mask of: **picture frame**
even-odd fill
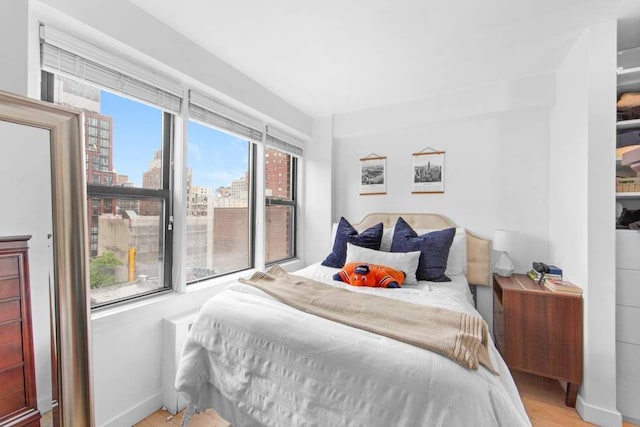
[[[386,194],[386,157],[383,157],[375,155],[371,155],[360,159],[360,195],[377,195]]]
[[[445,161],[445,151],[425,151],[423,152],[413,153],[412,186],[412,194],[439,193],[444,193]]]

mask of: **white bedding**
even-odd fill
[[[483,367],[471,372],[443,356],[403,343],[302,312],[276,301],[259,290],[248,285],[234,284],[205,303],[186,340],[175,385],[198,410],[213,408],[235,427],[250,426],[508,426],[531,426],[508,369],[491,342],[490,349],[492,364],[501,373],[497,377]],[[330,279],[337,270],[315,264],[295,273],[336,286],[464,312],[479,316],[473,305],[465,276],[455,276],[447,283],[422,282],[399,289],[355,288]]]

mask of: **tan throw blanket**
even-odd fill
[[[281,267],[276,265],[264,272],[258,272],[248,279],[240,279],[241,282],[258,288],[281,302],[308,313],[381,335],[438,353],[451,359],[467,369],[477,369],[480,363],[497,376],[498,374],[491,364],[488,349],[488,327],[482,318],[441,308],[430,307],[363,293],[358,293],[324,284],[313,280],[287,273]]]

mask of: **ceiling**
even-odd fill
[[[407,102],[442,93],[463,93],[464,89],[538,73],[553,71],[576,35],[587,25],[615,18],[620,19],[619,32],[622,48],[640,45],[640,1],[634,0],[294,0],[180,0],[128,0],[190,39],[312,117],[349,112],[380,106]]]

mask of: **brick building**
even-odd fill
[[[266,223],[265,231],[266,235],[265,244],[266,258],[267,262],[277,260],[285,259],[293,256],[291,242],[293,235],[293,210],[287,206],[278,206],[270,205],[265,209]],[[265,155],[265,197],[284,200],[292,200],[291,175],[291,156],[283,152],[269,148],[267,148]]]

